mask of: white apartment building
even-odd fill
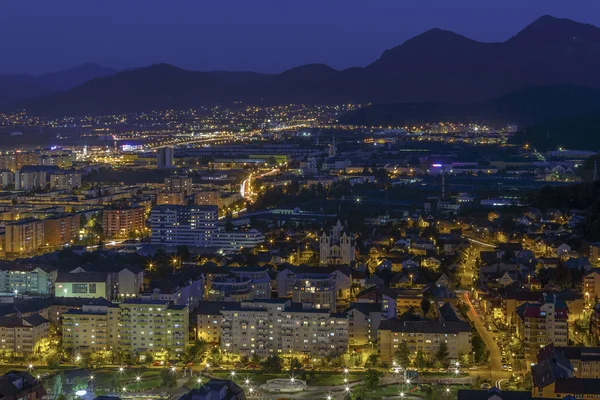
[[[201,247],[208,247],[212,246],[212,239],[217,230],[218,214],[218,210],[216,206],[190,206],[168,205],[160,205],[152,208],[149,218],[152,234],[151,243],[175,246],[181,245]]]

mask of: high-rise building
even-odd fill
[[[157,156],[157,168],[161,169],[174,168],[173,160],[174,154],[174,149],[169,147],[163,147],[158,149]]]
[[[44,241],[45,246],[54,247],[64,246],[65,245],[73,242],[77,237],[80,225],[80,216],[76,214],[68,214],[64,215],[54,216],[43,220],[44,228]]]
[[[16,255],[27,254],[31,254],[39,250],[44,244],[44,221],[31,218],[27,218],[6,224],[5,229],[5,241],[4,250],[6,254],[12,254]]]
[[[36,313],[25,317],[0,317],[0,351],[6,351],[18,356],[30,355],[34,351],[35,347],[40,340],[47,337],[51,323],[46,318]]]
[[[52,267],[44,265],[18,264],[8,263],[6,264],[0,264],[0,294],[5,295],[21,294],[42,295],[49,295],[53,293],[54,287],[54,283],[57,277],[57,270]]]
[[[103,211],[103,229],[104,235],[108,238],[125,238],[132,232],[139,232],[143,231],[145,227],[144,220],[144,207],[137,205],[125,206],[121,207],[117,206],[108,208]]]
[[[165,186],[165,191],[170,192],[184,192],[186,196],[192,193],[192,178],[186,175],[173,175],[166,178],[164,182]]]
[[[181,245],[203,247],[210,247],[212,244],[211,240],[218,228],[218,211],[216,206],[190,206],[160,205],[153,208],[150,214],[149,219],[152,232],[151,242],[154,244],[161,244],[175,246]]]
[[[76,171],[63,170],[59,171],[50,173],[49,179],[50,181],[50,189],[55,190],[72,190],[81,186],[82,173]]]
[[[45,189],[50,187],[50,177],[52,173],[57,173],[62,171],[58,167],[54,166],[30,165],[24,165],[15,174],[15,188],[18,190],[32,190]]]
[[[172,305],[167,301],[133,299],[114,304],[103,299],[95,299],[80,310],[70,310],[63,314],[62,330],[63,334],[63,343],[65,348],[85,352],[92,352],[107,349],[116,349],[133,354],[140,354],[151,353],[166,360],[170,351],[180,355],[187,347],[189,331],[189,309],[185,306]]]
[[[157,193],[156,198],[156,205],[186,205],[187,201],[186,202],[185,192],[181,191],[165,191]]]
[[[348,320],[346,315],[333,313],[327,310],[315,310],[309,305],[293,303],[289,300],[281,299],[279,300],[261,300],[243,301],[238,308],[226,307],[221,309],[222,320],[221,329],[221,347],[223,351],[249,356],[255,354],[262,356],[273,354],[290,356],[299,355],[319,356],[330,355],[339,355],[348,351]]]
[[[314,309],[323,309],[336,310],[336,285],[327,274],[301,274],[296,277],[296,281],[292,289],[292,300],[297,303],[310,303]]]
[[[565,301],[559,299],[553,294],[546,294],[543,301],[531,303],[527,302],[516,308],[516,336],[525,343],[526,353],[531,356],[535,356],[541,348],[551,343],[557,346],[568,346],[568,310]]]

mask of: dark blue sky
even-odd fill
[[[189,69],[204,70],[228,69],[279,72],[294,66],[316,62],[326,63],[335,68],[366,65],[376,59],[383,50],[399,44],[413,36],[434,27],[450,30],[481,41],[503,41],[544,13],[600,26],[600,0],[46,0],[0,0],[0,73],[29,73],[36,74],[64,69],[86,62],[92,62],[116,68],[125,68],[165,62]]]

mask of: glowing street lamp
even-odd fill
[[[349,369],[348,368],[344,368],[343,372],[345,373],[343,374],[348,374],[349,373]]]
[[[250,379],[248,378],[246,378],[244,382],[246,384],[244,385],[249,385],[250,383]]]
[[[139,382],[141,381],[141,376],[136,376],[136,381]]]
[[[124,368],[123,367],[119,367],[119,371],[118,369],[119,373],[123,373],[124,372]]]

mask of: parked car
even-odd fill
[[[478,367],[476,366],[472,366],[468,368],[470,369],[468,370],[474,371],[478,369]]]

